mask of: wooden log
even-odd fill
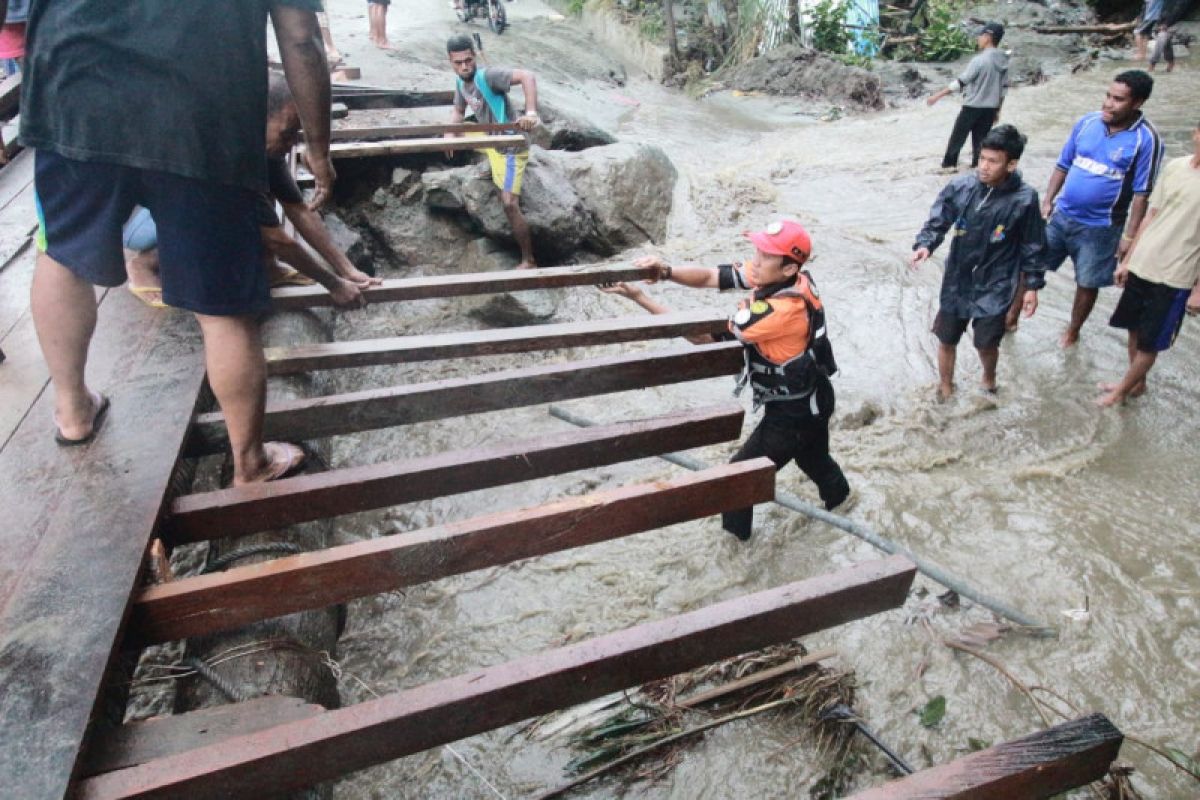
[[[853,800],[897,800],[913,798],[924,800],[999,800],[1047,798],[1102,778],[1117,755],[1123,740],[1121,732],[1102,714],[1092,714],[1027,736],[970,754],[947,764],[934,767],[853,795]]]
[[[774,493],[775,466],[767,459],[754,459],[675,478],[567,499],[538,507],[497,513],[388,537],[361,542],[150,587],[136,599],[126,644],[138,646],[207,634],[255,621],[333,604],[467,572],[630,535],[771,500]]]
[[[653,680],[902,605],[916,571],[903,557],[892,557],[708,606],[702,609],[432,683],[297,722],[90,779],[78,785],[79,800],[115,800],[119,798],[171,798],[177,800],[258,795],[288,791]]]
[[[613,282],[642,280],[655,277],[658,269],[630,267],[597,269],[574,267],[556,267],[495,272],[472,273],[385,280],[382,285],[365,290],[364,295],[370,303],[431,299],[543,289],[589,286]],[[271,291],[276,310],[285,310],[332,305],[328,292],[322,287],[292,287]]]
[[[52,392],[44,392],[0,450],[0,552],[0,669],[4,676],[0,699],[0,796],[15,798],[62,798],[96,710],[102,684],[125,618],[204,375],[201,342],[190,314],[147,308],[126,291],[105,293],[88,361],[89,382],[110,396],[112,405],[100,435],[87,447],[60,449],[51,438]]]
[[[330,132],[332,141],[366,141],[378,139],[390,139],[410,137],[425,137],[442,135],[448,133],[512,133],[518,129],[512,124],[480,123],[445,123],[396,126],[374,126],[336,129]]]
[[[488,330],[362,340],[284,348],[268,348],[266,352],[269,374],[280,375],[318,370],[406,363],[434,360],[526,352],[629,342],[649,339],[722,333],[727,328],[726,315],[714,312],[698,311],[620,318],[597,321],[540,325]]]
[[[264,423],[265,435],[272,439],[307,440],[542,403],[736,374],[743,364],[740,345],[734,341],[707,345],[691,346],[496,372],[488,374],[328,396],[313,399],[269,404]],[[191,456],[220,452],[229,447],[222,414],[216,412],[197,416],[186,451]]]
[[[185,496],[174,501],[168,522],[169,538],[175,543],[220,538],[456,493],[522,482],[563,472],[632,460],[662,452],[727,441],[740,435],[743,409],[735,404],[678,413],[668,416],[613,424],[532,439],[502,443],[461,451],[453,451],[416,459],[375,464]]]
[[[446,151],[473,150],[488,148],[500,149],[525,145],[528,140],[521,134],[493,134],[473,137],[441,138],[410,138],[368,142],[344,141],[335,142],[330,145],[330,156],[335,159],[342,159],[422,153],[438,153]]]
[[[332,99],[343,104],[351,110],[432,107],[449,106],[453,104],[454,92],[450,90],[442,91],[392,90],[366,87],[351,89],[344,87],[333,87]]]
[[[128,767],[212,744],[231,737],[250,734],[292,721],[311,718],[325,711],[320,705],[307,703],[303,699],[281,695],[266,695],[243,702],[129,723],[113,731],[111,735],[95,742],[83,761],[78,777],[87,777]]]

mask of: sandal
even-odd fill
[[[95,409],[92,420],[92,426],[90,432],[84,436],[77,439],[68,438],[63,434],[55,414],[54,420],[56,429],[54,438],[57,444],[64,447],[81,446],[90,443],[97,435],[105,418],[110,406],[110,399],[103,394],[93,393],[91,396]]]

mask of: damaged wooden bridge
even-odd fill
[[[737,440],[744,414],[737,403],[685,410],[429,455],[313,472],[266,484],[190,493],[179,479],[197,459],[227,448],[223,418],[208,407],[201,341],[189,314],[148,309],[123,289],[102,293],[88,381],[111,396],[112,410],[101,435],[86,448],[60,449],[51,439],[52,400],[44,371],[38,373],[27,309],[0,302],[0,340],[22,371],[0,365],[0,644],[0,798],[254,798],[275,796],[619,690],[901,606],[916,571],[902,556],[870,561],[594,638],[465,672],[341,709],[280,695],[254,697],[165,718],[122,725],[121,693],[110,691],[140,650],[151,644],[193,639],[451,576],[586,546],[769,501],[774,493],[774,465],[761,458],[433,526],[156,583],[147,576],[148,553],[188,543],[224,541],[354,513]],[[742,365],[739,344],[700,345],[667,344],[647,350],[348,393],[273,401],[266,412],[267,437],[309,441],[408,424],[736,374]],[[533,353],[716,333],[726,326],[719,314],[680,314],[271,348],[266,355],[272,376],[504,353]],[[1095,714],[873,789],[863,798],[1043,798],[1100,778],[1116,755],[1123,737],[1106,719]],[[557,268],[391,280],[366,292],[372,304],[639,280],[650,270]],[[27,211],[29,169],[25,185],[0,191],[0,229],[10,250],[0,274],[0,298],[28,284],[31,226],[4,227]],[[329,304],[323,289],[276,290],[280,314]],[[396,100],[364,95],[352,104]]]

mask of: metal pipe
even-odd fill
[[[923,575],[1003,617],[1030,630],[1033,635],[1052,637],[1057,636],[1056,629],[1041,622],[984,593],[930,561],[914,553],[907,548],[881,535],[867,526],[813,505],[786,491],[777,489],[774,502],[790,510],[823,522],[857,537],[885,553],[902,555],[912,561]],[[553,404],[548,410],[551,416],[580,427],[591,427],[597,423]],[[695,471],[705,469],[709,466],[690,456],[678,452],[658,456],[673,464]]]

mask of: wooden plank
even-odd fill
[[[330,156],[335,159],[343,159],[419,153],[438,153],[447,151],[474,150],[489,148],[500,149],[527,145],[527,139],[521,134],[495,134],[473,137],[443,138],[417,138],[397,139],[369,142],[341,141],[330,144]]]
[[[379,139],[438,136],[448,133],[512,133],[518,128],[513,124],[481,123],[444,123],[395,126],[381,126],[349,127],[336,129],[330,132],[332,141],[365,141]]]
[[[454,95],[454,90],[431,91],[379,89],[367,87],[360,88],[334,87],[332,91],[332,99],[353,110],[452,106]]]
[[[771,460],[763,458],[727,465],[658,482],[637,485],[564,500],[534,508],[501,512],[395,536],[365,541],[148,587],[135,602],[125,646],[135,647],[208,634],[299,611],[313,609],[454,575],[618,538],[769,501],[774,497],[775,468]]]
[[[114,650],[187,427],[195,407],[204,372],[200,337],[190,313],[149,309],[125,291],[111,291],[104,296],[88,365],[90,384],[111,397],[112,406],[100,435],[88,447],[60,448],[52,441],[52,393],[43,393],[0,454],[0,553],[0,673],[6,676],[0,696],[0,774],[5,798],[58,798],[64,795],[99,695],[104,673]]]
[[[325,711],[323,707],[298,698],[281,695],[267,695],[245,701],[195,711],[128,723],[92,744],[79,771],[79,777],[86,777],[125,768],[208,745],[231,737],[250,734],[289,722],[311,718]]]
[[[723,333],[727,328],[727,315],[708,311],[695,311],[578,322],[439,334],[315,344],[289,348],[268,348],[266,352],[269,375],[286,375],[316,370],[383,365],[621,343],[650,339]]]
[[[726,441],[739,436],[743,413],[740,405],[729,404],[630,422],[622,422],[531,439],[507,442],[461,451],[452,451],[417,459],[381,463],[184,496],[174,502],[168,528],[171,541],[178,543],[246,534],[292,524],[435,497],[520,482],[579,469],[633,460],[663,452]]]
[[[385,280],[382,285],[367,290],[363,293],[370,303],[430,299],[542,289],[595,285],[612,282],[641,280],[654,277],[658,269],[629,267],[597,269],[585,267],[555,267],[496,272],[472,273]],[[291,287],[272,291],[272,296],[276,310],[290,310],[332,305],[328,292],[322,287]]]
[[[853,795],[853,800],[994,800],[1047,798],[1102,778],[1119,752],[1123,739],[1122,733],[1102,714],[1091,714],[1018,739],[976,752],[955,760]]]
[[[32,179],[12,200],[9,204],[0,209],[0,269],[4,268],[23,250],[29,245],[38,226],[34,186]]]
[[[737,598],[694,611],[432,683],[249,736],[242,737],[85,781],[78,787],[80,800],[115,800],[119,798],[170,798],[184,800],[283,793],[606,694],[902,605],[916,572],[911,562],[896,556],[857,565],[834,573]]]
[[[741,347],[734,341],[707,345],[691,346],[504,371],[482,375],[270,404],[264,422],[266,435],[273,439],[307,440],[471,414],[734,374],[743,366]],[[221,413],[199,415],[186,450],[189,456],[223,452],[229,445]]]

